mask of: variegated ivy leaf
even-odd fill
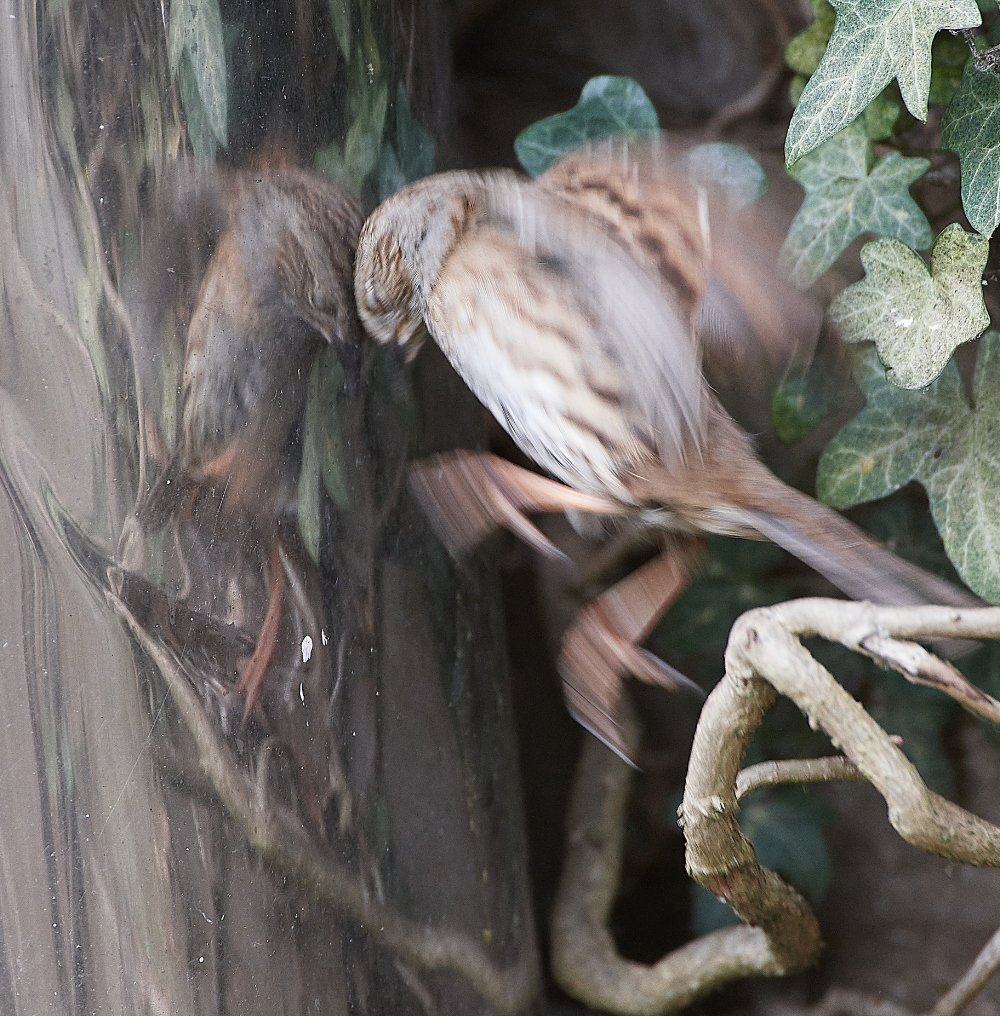
[[[913,116],[925,121],[931,72],[931,44],[939,30],[973,28],[982,22],[975,0],[831,0],[837,15],[835,27],[821,62],[802,92],[786,137],[785,156],[789,166],[851,123],[894,77],[898,81],[903,100]]]
[[[956,346],[977,336],[989,325],[989,316],[982,298],[982,276],[989,250],[989,239],[979,234],[966,232],[955,222],[941,232],[931,253],[930,272],[921,258],[897,239],[882,239],[866,243],[860,257],[867,277],[845,289],[830,305],[829,316],[846,342],[874,341],[881,361],[889,368],[888,379],[900,387],[914,389],[928,385],[943,369]]]
[[[927,490],[931,511],[947,552],[962,578],[977,594],[996,604],[1000,599],[1000,335],[992,331],[981,339],[975,370],[971,406],[954,360],[949,363],[934,382],[922,391],[904,391],[890,383],[872,348],[858,351],[854,374],[867,399],[865,408],[839,432],[823,453],[817,478],[818,496],[829,505],[842,508],[886,496],[915,479]]]
[[[806,197],[791,225],[780,255],[779,264],[797,286],[806,288],[818,279],[858,235],[868,232],[895,238],[914,248],[924,249],[930,246],[933,235],[925,216],[908,192],[909,185],[930,167],[928,160],[921,158],[905,158],[895,151],[876,161],[869,137],[861,122],[856,121],[787,170],[805,189]]]
[[[993,71],[979,71],[970,59],[965,68],[959,89],[946,108],[942,122],[942,146],[957,153],[961,163],[962,203],[972,227],[989,236],[1000,223],[1000,77]]]

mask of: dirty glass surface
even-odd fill
[[[406,485],[406,457],[476,440],[480,417],[446,367],[429,355],[413,375],[366,344],[351,310],[350,250],[363,210],[447,159],[448,109],[442,18],[433,4],[338,0],[264,7],[215,1],[0,0],[0,812],[0,1011],[7,1013],[472,1013],[533,1011],[537,973],[495,576],[476,563],[456,567],[433,538]]]

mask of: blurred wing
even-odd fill
[[[602,223],[637,260],[646,263],[680,306],[693,316],[698,337],[715,363],[749,366],[765,363],[783,367],[797,355],[810,355],[823,317],[818,302],[789,284],[777,269],[777,253],[784,235],[761,208],[735,210],[718,187],[697,185],[667,159],[667,146],[657,137],[651,140],[612,139],[587,146],[561,160],[539,179],[543,187],[575,203]]]
[[[565,202],[507,173],[486,175],[474,217],[442,266],[428,308],[428,327],[469,385],[529,455],[560,478],[585,489],[606,490],[612,476],[653,451],[668,462],[680,460],[701,445],[704,434],[705,395],[696,345],[681,313],[653,279],[609,237]]]
[[[713,204],[710,222],[711,249],[705,295],[696,320],[699,336],[716,362],[729,360],[736,364],[766,364],[776,368],[785,368],[794,360],[808,359],[813,353],[822,323],[822,309],[818,300],[798,290],[782,276],[777,266],[775,231],[764,218],[746,210],[736,216],[721,200]]]

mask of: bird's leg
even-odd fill
[[[623,679],[630,674],[646,682],[674,689],[690,687],[702,694],[700,688],[683,675],[639,646],[666,611],[686,588],[692,571],[704,548],[701,540],[689,539],[671,547],[626,577],[586,605],[564,637],[558,666],[568,709],[574,717],[619,755],[628,761],[616,716],[618,700]]]
[[[256,701],[260,687],[269,667],[274,653],[282,611],[282,605],[284,590],[284,571],[280,554],[280,544],[276,535],[272,547],[269,582],[270,588],[269,603],[252,657],[241,675],[236,691],[246,695],[242,721],[244,725]]]
[[[526,517],[525,512],[571,510],[604,514],[622,514],[626,508],[611,499],[583,493],[534,473],[492,454],[461,451],[429,457],[410,467],[411,486],[449,552],[455,556],[475,545],[500,528],[507,528],[540,553],[562,560],[567,558]]]

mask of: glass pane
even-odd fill
[[[7,1012],[333,1013],[520,1012],[535,1009],[537,973],[496,576],[477,565],[456,569],[431,534],[405,483],[407,456],[477,440],[480,415],[442,362],[427,358],[411,383],[406,370],[365,343],[354,314],[350,267],[360,219],[386,193],[440,164],[450,122],[441,13],[434,4],[333,0],[266,8],[249,2],[0,1],[0,605],[0,772],[0,1011]]]

